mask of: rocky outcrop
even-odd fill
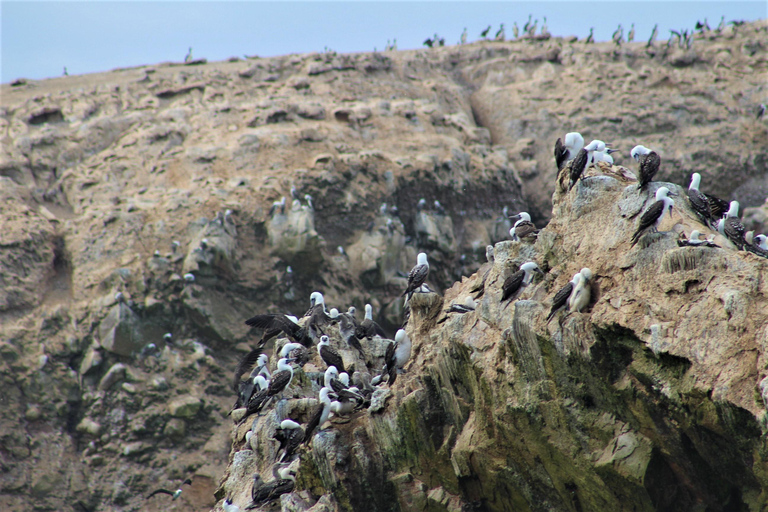
[[[629,173],[594,170],[569,193],[559,188],[553,196],[553,218],[534,243],[502,241],[495,245],[495,261],[447,290],[443,299],[434,294],[415,295],[407,330],[414,343],[414,358],[387,393],[385,409],[362,411],[316,435],[297,463],[302,506],[284,496],[282,510],[308,510],[320,498],[330,501],[334,510],[620,510],[759,509],[765,505],[766,402],[758,386],[766,376],[764,339],[768,331],[768,301],[764,287],[768,260],[732,248],[718,236],[725,249],[677,247],[678,234],[704,228],[683,197],[676,198],[675,214],[634,248],[629,245],[639,214],[653,199],[654,190],[662,185],[679,191],[673,183],[652,183],[648,192],[638,192],[636,182],[614,178]],[[245,507],[250,498],[249,474],[267,471],[275,459],[268,426],[285,417],[297,418],[307,390],[303,389],[252,424],[260,452],[239,443],[244,427],[235,430],[229,475],[242,470],[242,477],[225,479],[219,492]],[[592,300],[587,311],[546,317],[551,296],[585,265],[593,271]],[[502,281],[526,260],[534,260],[548,272],[515,302],[500,302]],[[477,310],[463,314],[447,313],[447,303],[463,303],[468,295],[478,299]]]
[[[758,22],[697,39],[689,56],[638,45],[585,44],[564,39],[488,42],[429,50],[348,55],[318,53],[181,66],[171,64],[0,85],[0,366],[7,414],[0,416],[0,509],[156,510],[144,497],[156,486],[173,487],[192,474],[194,482],[168,510],[210,510],[222,475],[242,504],[253,462],[231,436],[231,369],[255,340],[243,320],[258,312],[304,313],[313,290],[321,290],[332,307],[373,305],[375,318],[392,334],[401,321],[405,276],[422,250],[429,252],[431,288],[441,292],[413,311],[414,362],[373,410],[324,432],[301,460],[298,490],[287,503],[349,508],[383,493],[393,509],[457,507],[599,509],[638,499],[660,508],[671,494],[669,509],[695,503],[759,503],[762,410],[762,279],[752,255],[679,249],[667,235],[630,252],[621,242],[643,202],[609,179],[586,179],[569,196],[556,189],[551,143],[572,128],[613,143],[619,165],[637,140],[660,150],[663,164],[657,179],[684,185],[693,170],[703,173],[703,189],[747,206],[750,227],[764,226],[766,124],[751,113],[759,97],[766,23]],[[589,313],[541,324],[548,297],[582,265],[593,267],[599,287]],[[549,274],[503,311],[491,298],[511,265],[534,258]],[[539,227],[552,220],[535,243],[507,244],[508,213],[530,210]],[[433,316],[479,284],[488,271],[487,295],[471,315]],[[484,264],[487,244],[496,244],[497,264]],[[616,225],[584,220],[598,212]],[[232,473],[227,453],[244,464]],[[337,451],[352,437],[354,452]],[[383,345],[370,346],[376,358],[383,357]],[[310,394],[309,377],[296,388]],[[287,208],[269,212],[285,196]],[[327,466],[320,453],[336,457]]]

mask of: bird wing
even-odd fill
[[[327,366],[335,366],[340,373],[346,372],[343,364],[343,360],[340,354],[334,349],[328,345],[323,345],[320,350],[321,359],[325,362]]]
[[[263,351],[263,347],[257,347],[241,358],[235,371],[234,378],[232,384],[233,390],[237,392],[242,375],[250,371],[253,366],[257,363],[259,357]]]
[[[694,189],[688,189],[688,197],[693,210],[707,223],[711,220],[711,210],[709,201],[705,195],[698,190]]]
[[[571,294],[573,290],[573,282],[569,282],[559,290],[554,296],[551,309],[546,321],[549,321],[559,309],[566,305],[567,301]]]
[[[408,276],[408,286],[406,290],[403,294],[403,296],[411,292],[423,284],[427,277],[429,272],[429,265],[418,265],[413,267]]]
[[[282,331],[294,341],[300,342],[304,332],[301,326],[292,321],[286,316],[282,314],[265,314],[253,316],[244,322],[251,327],[265,329],[279,329]]]
[[[661,161],[659,155],[654,151],[652,151],[644,157],[640,163],[640,167],[639,172],[640,176],[638,189],[643,189],[649,183],[650,183],[657,172],[660,166]]]
[[[582,147],[572,161],[571,166],[570,178],[571,182],[569,186],[569,190],[572,189],[576,182],[581,176],[583,172],[586,167],[588,158],[588,152]]]
[[[273,396],[279,393],[286,388],[292,378],[291,372],[287,370],[285,370],[274,373],[267,389],[267,396]]]
[[[395,354],[397,342],[392,342],[387,346],[384,359],[385,365],[390,366],[395,366]]]
[[[746,231],[745,228],[737,218],[731,217],[725,218],[724,227],[724,232],[728,238],[730,240],[741,249],[744,245],[744,236]]]
[[[325,405],[322,403],[320,403],[313,414],[309,421],[307,422],[304,437],[304,443],[307,444],[311,441],[314,430],[319,426],[319,422],[323,412]]]
[[[335,393],[339,393],[347,389],[347,387],[338,379],[332,378],[330,382],[331,387]]]
[[[517,224],[515,228],[515,235],[519,238],[523,238],[532,235],[539,233],[537,229],[533,223],[529,221],[524,221]]]
[[[632,247],[636,244],[643,232],[654,225],[662,215],[665,204],[664,200],[658,200],[651,205],[643,214],[641,217],[639,225],[632,238]]]
[[[554,155],[557,167],[559,172],[561,170],[567,158],[568,150],[565,146],[560,138],[558,138],[555,144]]]
[[[707,199],[709,201],[711,213],[711,217],[714,219],[720,219],[726,214],[729,209],[729,203],[713,195],[702,193]]]
[[[148,495],[146,499],[148,499],[158,494],[167,494],[171,496],[175,493],[166,489],[158,489],[154,491],[149,495]]]
[[[521,287],[525,274],[524,270],[519,270],[508,277],[504,282],[502,286],[503,291],[501,300],[502,302],[506,300],[515,294]]]

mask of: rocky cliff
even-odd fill
[[[227,496],[247,505],[253,471],[269,475],[275,414],[305,416],[313,403],[312,365],[298,378],[290,399],[260,417],[248,447],[243,439],[254,419],[234,428],[227,414],[234,400],[229,384],[236,361],[258,338],[242,322],[256,312],[304,312],[311,290],[322,289],[330,306],[373,304],[376,318],[392,333],[402,320],[403,277],[423,249],[431,256],[430,286],[441,293],[417,295],[407,330],[415,344],[413,358],[377,410],[361,412],[320,432],[300,458],[296,493],[282,499],[284,508],[468,510],[759,510],[766,502],[764,346],[768,339],[764,260],[737,251],[676,247],[676,233],[700,227],[681,196],[660,234],[630,249],[628,241],[646,201],[623,176],[605,168],[567,193],[556,187],[552,141],[573,129],[624,149],[615,161],[634,170],[627,151],[637,142],[658,149],[664,163],[656,179],[686,186],[691,171],[703,174],[703,190],[758,208],[767,194],[768,128],[752,112],[765,98],[765,21],[699,37],[689,51],[669,46],[593,44],[563,39],[482,43],[430,50],[348,55],[323,53],[183,66],[171,64],[2,86],[0,318],[4,416],[0,417],[0,508],[59,510],[209,510]],[[586,312],[544,321],[552,295],[584,265],[594,270],[593,300]],[[500,283],[524,260],[535,260],[546,272],[513,304],[499,304]],[[540,225],[551,219],[534,244],[505,242],[510,223],[501,213],[505,205],[511,213],[528,209]],[[484,281],[476,312],[445,315],[445,307],[465,298]],[[172,488],[193,474],[193,482],[170,507],[163,496],[144,499],[156,487]],[[765,208],[749,210],[751,226],[765,231]],[[382,344],[368,347],[374,367],[383,355]],[[496,262],[484,263],[487,244],[496,243]]]

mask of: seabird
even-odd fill
[[[486,246],[486,256],[487,262],[492,263],[494,262],[494,247],[493,245],[490,245]]]
[[[710,204],[708,199],[699,189],[701,177],[699,173],[693,173],[691,179],[687,194],[693,210],[698,215],[705,225],[711,225],[712,223]]]
[[[515,22],[517,21],[513,22],[513,33],[514,39],[518,39],[519,37],[519,29],[517,23]]]
[[[527,285],[529,285],[533,277],[532,272],[543,273],[535,262],[526,262],[521,266],[519,270],[508,277],[504,282],[502,286],[502,295],[500,302],[517,297]]]
[[[319,405],[310,419],[307,423],[304,438],[304,443],[307,444],[311,441],[312,435],[317,428],[322,429],[323,424],[327,421],[330,413],[331,400],[329,396],[331,390],[328,386],[321,388],[319,395]]]
[[[621,24],[619,24],[618,27],[614,33],[613,32],[612,38],[613,42],[618,46],[620,46],[623,38],[623,28]]]
[[[719,198],[711,194],[704,193],[704,195],[707,199],[709,203],[710,209],[710,217],[714,226],[716,227],[716,221],[722,218],[726,214],[730,207],[730,204],[726,201]]]
[[[581,177],[583,173],[591,162],[593,152],[598,149],[600,141],[593,140],[590,144],[580,149],[576,154],[571,165],[569,191],[571,190],[576,183]]]
[[[481,32],[480,37],[485,38],[486,38],[488,34],[492,27],[490,24],[486,29]]]
[[[512,219],[518,219],[515,224],[510,230],[509,233],[513,241],[517,241],[523,238],[537,235],[538,231],[535,226],[531,221],[530,215],[526,212],[521,212],[518,214],[509,218]]]
[[[282,348],[279,354],[280,358],[288,358],[294,360],[302,368],[309,360],[309,353],[306,347],[299,343],[287,343]]]
[[[446,213],[445,209],[444,208],[438,200],[434,200],[433,204],[436,211],[439,215],[445,215]]]
[[[631,26],[631,28],[628,34],[627,38],[627,42],[630,43],[634,40],[635,34],[635,30],[634,23],[632,23]]]
[[[281,214],[285,214],[286,198],[284,195],[280,201],[278,201],[274,202],[271,207],[268,214],[269,216],[273,216],[273,214],[279,210]]]
[[[312,327],[308,321],[303,328],[298,324],[298,320],[293,317],[282,314],[259,314],[248,319],[244,322],[251,327],[265,329],[260,345],[281,332],[285,333],[291,341],[299,343],[307,347],[311,347],[312,343],[312,338],[310,331]]]
[[[232,383],[233,391],[237,392],[241,383],[241,376],[250,371],[251,369],[259,360],[263,350],[263,346],[259,346],[253,349],[241,358],[235,371]]]
[[[495,41],[504,41],[505,39],[505,34],[504,25],[505,24],[501,23],[500,28],[495,35]]]
[[[614,159],[610,154],[619,150],[615,149],[607,148],[606,149],[593,152],[593,163],[601,162],[605,162],[611,165],[615,164],[614,163]]]
[[[550,312],[546,319],[548,323],[554,315],[562,308],[568,305],[568,303],[580,279],[580,274],[578,273],[573,276],[573,279],[560,289],[554,296]]]
[[[230,498],[226,498],[222,506],[224,512],[240,512],[240,508],[236,505],[234,505],[234,504]]]
[[[554,155],[558,171],[560,171],[565,163],[567,159],[568,154],[568,150],[563,143],[561,138],[558,138],[555,143],[554,151]]]
[[[768,258],[768,242],[766,242],[767,237],[761,234],[755,236],[754,231],[750,231],[745,234],[745,244],[744,246],[745,250],[761,257]]]
[[[356,338],[361,339],[365,337],[370,340],[376,335],[383,337],[387,336],[386,335],[383,330],[373,319],[371,304],[365,304],[365,318],[359,325],[356,330]]]
[[[658,24],[655,24],[652,30],[652,32],[647,43],[646,48],[651,47],[652,47],[654,43],[658,33]]]
[[[187,63],[192,61],[192,47],[189,47],[188,53],[185,55],[184,62]]]
[[[125,301],[125,297],[123,293],[121,292],[117,292],[114,297],[114,300],[119,303],[124,303]]]
[[[661,162],[659,155],[654,151],[647,148],[641,145],[636,145],[631,152],[631,156],[640,163],[638,180],[639,182],[638,189],[643,190],[647,184],[651,182],[658,170]]]
[[[744,250],[744,237],[746,230],[739,220],[738,216],[739,208],[739,201],[731,201],[729,210],[724,218],[719,221],[717,227],[718,231],[734,244],[740,250]]]
[[[530,13],[527,21],[524,25],[522,31],[523,29],[523,33],[528,33],[528,32],[530,28],[532,19],[532,15]]]
[[[664,217],[665,213],[672,208],[674,204],[673,200],[669,196],[671,191],[666,187],[660,187],[655,194],[656,201],[645,211],[641,217],[639,226],[631,239],[631,247],[633,247],[644,233],[649,229],[656,233],[658,226]]]
[[[595,28],[591,27],[588,35],[585,41],[585,44],[594,43],[594,37],[593,33],[594,29]]]
[[[355,318],[355,308],[351,306],[348,312],[339,315],[339,331],[342,338],[346,343],[356,349],[364,359],[365,355],[362,346],[357,335],[358,325]]]
[[[388,345],[385,356],[385,372],[388,373],[388,385],[391,386],[395,382],[398,370],[403,368],[410,358],[412,349],[412,343],[410,339],[407,335],[404,329],[399,329],[395,336],[395,341]]]
[[[679,246],[708,247],[719,248],[720,246],[716,245],[712,240],[706,239],[700,239],[700,232],[697,230],[692,230],[689,239],[680,238],[677,242]]]
[[[435,41],[433,39],[429,38],[427,38],[423,43],[423,45],[428,47],[431,48],[432,48]]]
[[[330,339],[326,334],[320,337],[320,341],[317,347],[318,353],[327,366],[334,366],[341,372],[346,372],[342,357],[337,351],[330,346]]]
[[[324,297],[322,293],[315,291],[310,296],[310,307],[305,314],[304,317],[309,319],[307,326],[313,325],[319,327],[321,327],[327,323],[331,319],[325,307]]]
[[[179,248],[180,246],[180,242],[174,240],[171,245],[171,252],[175,254]]]
[[[579,281],[575,286],[572,294],[568,300],[568,307],[570,311],[580,312],[589,304],[591,296],[591,287],[590,282],[592,278],[592,271],[588,268],[582,268],[578,275],[579,277]]]
[[[768,236],[767,238],[765,234],[760,234],[755,236],[754,235],[753,245],[755,245],[765,250],[768,250]]]
[[[177,499],[181,496],[182,492],[182,488],[184,484],[191,485],[192,481],[188,478],[188,479],[184,480],[181,487],[174,491],[172,491],[165,489],[158,489],[154,491],[149,495],[148,495],[146,499],[150,498],[157,494],[167,494],[172,497],[172,501]]]
[[[473,298],[468,296],[463,303],[453,303],[446,311],[446,313],[453,313],[464,314],[470,312],[475,311],[477,306],[477,302]]]
[[[574,158],[579,151],[584,147],[584,140],[582,135],[578,132],[570,132],[565,135],[565,140],[564,145],[567,150],[566,161]]]
[[[190,283],[195,281],[195,277],[194,274],[190,273],[186,273],[183,277],[186,282],[190,282]]]
[[[309,210],[314,210],[313,199],[311,195],[309,194],[305,194],[304,199],[306,200]]]
[[[761,104],[757,107],[756,112],[756,119],[761,119],[764,115],[766,110],[766,106],[765,104]]]
[[[289,467],[277,470],[280,478],[267,483],[262,483],[258,475],[255,476],[254,485],[252,489],[252,503],[247,506],[246,509],[253,509],[277,499],[282,495],[292,492],[295,486],[295,471]]]
[[[273,437],[280,442],[278,453],[282,450],[284,450],[282,455],[279,459],[280,462],[284,462],[291,457],[304,440],[305,433],[300,424],[290,419],[285,419],[280,424]]]
[[[294,371],[292,366],[289,363],[290,359],[282,358],[278,362],[277,367],[278,371],[273,374],[267,389],[267,396],[270,397],[277,395],[288,387],[292,380]]]
[[[409,300],[414,291],[418,289],[423,285],[427,278],[429,273],[429,266],[426,253],[423,252],[418,254],[416,267],[415,265],[408,274],[408,284],[406,289],[402,296],[407,296]]]

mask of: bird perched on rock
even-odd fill
[[[564,286],[555,294],[550,311],[547,317],[547,322],[561,309],[567,306],[570,298],[573,294],[575,288],[579,281],[580,277],[579,272],[573,276],[573,279]]]
[[[583,173],[591,162],[593,152],[597,150],[600,146],[600,141],[593,140],[590,144],[580,149],[574,158],[571,164],[569,191],[573,188],[577,181],[581,178]]]
[[[486,29],[481,32],[480,37],[482,38],[486,38],[492,27],[493,26],[489,25],[488,26]]]
[[[731,201],[729,209],[724,218],[720,219],[717,226],[718,231],[736,246],[739,250],[743,250],[745,241],[744,237],[746,230],[739,220],[738,214],[740,205],[738,201]]]
[[[417,264],[409,271],[407,288],[402,295],[410,299],[411,295],[424,284],[429,274],[429,266],[426,253],[418,253],[417,260]]]
[[[699,173],[693,173],[691,179],[687,194],[693,210],[700,218],[705,225],[713,225],[711,214],[710,204],[709,200],[705,194],[701,193],[699,189],[701,177]]]
[[[592,273],[589,268],[582,268],[578,274],[579,278],[579,282],[575,286],[572,294],[568,300],[568,307],[570,311],[580,312],[589,304],[591,297],[591,287]]]
[[[289,364],[292,360],[285,358],[281,358],[278,362],[277,367],[278,371],[273,374],[267,389],[267,396],[270,397],[277,395],[288,387],[292,380],[294,373],[293,367]]]
[[[660,167],[660,157],[656,152],[641,145],[636,145],[631,152],[631,157],[640,163],[638,182],[639,180],[638,189],[642,190],[650,183]]]
[[[188,478],[188,479],[184,480],[180,488],[174,491],[172,491],[165,489],[158,489],[154,491],[149,495],[145,498],[148,499],[158,494],[165,494],[170,495],[173,501],[177,499],[181,496],[182,492],[183,485],[191,485],[192,480]]]
[[[402,369],[410,358],[412,347],[412,343],[410,339],[407,335],[404,329],[399,329],[396,334],[394,343],[390,343],[387,348],[385,356],[385,371],[388,375],[388,385],[391,386],[395,382],[397,375],[397,371]]]
[[[719,248],[720,246],[716,245],[712,240],[706,239],[700,239],[700,232],[697,230],[693,230],[690,235],[687,239],[683,237],[679,238],[677,242],[679,246],[706,247]]]
[[[278,460],[282,462],[290,460],[295,451],[304,441],[305,433],[300,424],[290,419],[286,419],[281,422],[279,427],[275,432],[273,438],[277,440],[280,444],[277,452],[284,450],[281,457]]]
[[[585,45],[586,44],[594,43],[594,37],[593,33],[594,29],[595,28],[591,27],[588,35],[585,41]]]
[[[334,366],[341,372],[345,372],[343,360],[340,354],[335,349],[330,346],[330,339],[326,334],[320,337],[320,342],[317,347],[318,353],[320,357],[328,367]]]
[[[653,28],[650,36],[648,41],[646,45],[646,48],[652,47],[658,34],[658,24],[655,24]]]
[[[631,246],[633,247],[644,233],[650,229],[655,233],[668,209],[671,212],[674,202],[668,195],[672,195],[667,187],[660,187],[657,191],[655,196],[656,200],[641,216],[640,223],[636,231],[631,238]]]
[[[621,24],[619,24],[618,27],[614,33],[613,32],[612,38],[613,42],[618,46],[620,46],[622,42],[623,38],[623,28]]]
[[[768,244],[766,235],[760,234],[755,236],[753,231],[748,231],[745,235],[744,239],[745,241],[744,249],[749,252],[764,258],[768,258]]]
[[[295,471],[289,467],[278,469],[279,478],[267,483],[262,482],[259,475],[255,475],[252,491],[252,503],[247,506],[246,509],[253,509],[277,499],[282,495],[292,492],[295,486]]]
[[[500,300],[501,302],[518,297],[524,288],[529,285],[533,277],[532,272],[536,272],[544,274],[535,262],[526,262],[521,266],[519,270],[508,277],[504,282],[502,286],[502,296]]]
[[[383,330],[373,319],[373,307],[369,304],[365,304],[365,318],[358,326],[355,334],[358,339],[366,338],[370,340],[376,335],[383,337],[387,336],[386,335]]]
[[[519,214],[509,217],[511,219],[517,219],[515,224],[509,231],[510,236],[513,241],[518,241],[526,237],[536,236],[539,231],[531,221],[530,215],[526,212],[520,212]]]
[[[627,42],[632,43],[635,37],[635,30],[634,23],[632,23],[631,26],[631,28],[628,34],[627,38]]]
[[[500,28],[495,35],[495,41],[504,41],[505,39],[505,32],[504,25],[503,22],[500,26]]]

